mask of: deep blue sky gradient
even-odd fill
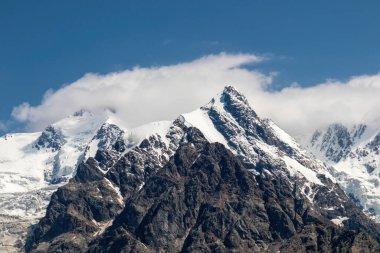
[[[50,88],[56,89],[79,78],[87,72],[105,73],[129,68],[136,65],[145,66],[171,64],[191,60],[207,54],[224,52],[233,53],[252,53],[270,56],[271,60],[256,66],[263,72],[280,72],[275,81],[276,88],[280,88],[297,82],[304,87],[322,82],[327,78],[346,79],[353,75],[374,74],[380,71],[380,1],[356,1],[352,0],[328,1],[289,0],[233,1],[220,0],[216,1],[164,1],[133,1],[67,0],[63,1],[47,0],[1,0],[0,5],[0,120],[9,121],[12,107],[26,101],[34,105],[39,103],[44,92]]]

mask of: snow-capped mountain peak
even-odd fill
[[[276,164],[282,163],[284,167],[288,168],[287,172],[294,176],[303,178],[316,184],[323,185],[320,179],[319,180],[317,174],[325,174],[328,178],[332,178],[328,171],[322,169],[323,165],[302,149],[294,139],[269,120],[262,120],[251,107],[244,95],[231,86],[227,86],[222,93],[215,97],[206,105],[197,110],[187,114],[183,114],[184,121],[189,125],[198,128],[210,142],[219,142],[223,144],[236,154],[240,155],[244,161],[254,167],[259,159],[265,159]]]
[[[108,112],[95,114],[87,111],[82,111],[49,126],[41,133],[14,135],[18,137],[12,145],[6,144],[6,139],[0,140],[0,151],[8,149],[8,154],[0,158],[0,171],[7,179],[0,179],[0,203],[2,210],[0,216],[13,215],[22,217],[20,207],[1,200],[7,200],[11,196],[15,198],[20,197],[20,203],[24,203],[26,199],[35,199],[31,208],[26,211],[31,218],[29,222],[41,216],[52,192],[74,175],[77,167],[82,162],[90,160],[104,175],[108,175],[114,184],[120,184],[120,180],[124,182],[117,191],[120,197],[135,188],[140,189],[148,178],[165,165],[188,136],[202,140],[221,143],[241,159],[246,167],[254,174],[277,178],[286,182],[294,188],[294,194],[304,196],[331,219],[348,216],[338,206],[349,204],[342,202],[343,193],[331,190],[336,187],[334,179],[325,165],[303,149],[295,140],[270,120],[260,118],[251,107],[246,97],[232,86],[227,87],[207,104],[192,112],[183,114],[173,121],[163,121],[150,123],[133,129],[127,129],[117,122],[123,122]],[[20,184],[23,195],[17,195],[14,191]],[[114,179],[125,172],[128,176],[118,179]],[[13,168],[16,173],[9,174],[9,168]]]
[[[85,154],[89,144],[96,134],[113,115],[106,111],[95,113],[82,110],[48,126],[41,132],[32,133],[8,134],[0,138],[0,223],[0,237],[13,238],[15,232],[19,236],[27,232],[27,227],[36,222],[36,219],[43,216],[51,195],[58,187],[66,183],[75,173],[77,165],[85,159]]]
[[[46,127],[44,131],[35,133],[13,134],[9,134],[0,138],[0,172],[3,176],[0,185],[0,192],[11,192],[15,189],[22,192],[40,188],[47,185],[52,182],[58,182],[65,178],[71,176],[76,166],[80,160],[81,155],[97,131],[107,119],[107,114],[94,114],[90,112],[84,112],[67,117]],[[9,171],[13,172],[10,175]]]
[[[316,130],[305,146],[320,159],[331,166],[331,172],[336,180],[355,203],[377,220],[380,221],[380,154],[379,150],[380,146],[380,132],[378,128],[364,124],[358,124],[351,127],[336,123],[328,126],[324,129]]]
[[[222,93],[221,92],[220,100],[225,106],[230,107],[243,109],[242,108],[248,109],[252,109],[251,108],[247,99],[247,98],[234,87],[229,85],[225,87]],[[257,116],[255,112],[252,110],[253,113]]]
[[[77,174],[69,184],[61,189],[70,193],[70,199],[86,206],[86,210],[96,210],[82,215],[72,215],[69,209],[63,211],[71,222],[76,225],[79,216],[81,226],[89,227],[89,239],[94,238],[105,231],[104,224],[110,225],[115,218],[114,224],[127,218],[127,223],[134,217],[127,207],[130,199],[147,191],[149,200],[155,193],[161,200],[162,186],[168,184],[170,189],[181,189],[173,180],[181,174],[191,181],[192,177],[182,165],[191,168],[202,163],[202,168],[194,167],[196,172],[205,184],[212,178],[225,178],[228,182],[231,177],[224,170],[220,175],[206,176],[205,171],[211,172],[213,168],[221,168],[230,162],[224,159],[211,163],[203,161],[201,150],[210,145],[229,149],[254,179],[251,185],[259,185],[263,178],[274,186],[269,190],[267,185],[257,192],[271,204],[271,197],[277,199],[286,210],[291,210],[291,219],[298,219],[297,224],[301,224],[305,214],[322,216],[325,222],[333,226],[345,227],[349,228],[355,226],[369,227],[373,225],[348,198],[339,187],[330,173],[330,168],[300,147],[294,139],[269,120],[262,120],[250,106],[247,99],[233,87],[228,86],[207,104],[192,112],[183,114],[173,121],[152,123],[133,129],[124,129],[124,132],[109,124],[103,125],[92,140],[95,152],[89,152],[91,157],[94,153],[94,158],[90,158],[79,166]],[[52,248],[61,243],[65,243],[65,235],[70,236],[71,227],[65,228],[59,236],[49,242],[52,229],[62,223],[61,217],[52,217],[61,206],[66,206],[66,200],[60,200],[58,192],[49,206],[46,217],[41,221],[32,247],[45,247],[46,239]],[[166,164],[170,179],[166,180],[159,176],[153,188],[149,188],[150,179],[161,172]],[[270,192],[281,192],[276,187],[283,186],[291,190],[278,198]],[[97,215],[97,210],[103,206],[112,207],[113,212]],[[123,149],[115,150],[113,142],[119,138],[124,145]],[[217,207],[226,205],[219,194]],[[278,222],[278,215],[285,216],[279,213],[275,214],[271,213],[271,218]],[[299,217],[295,214],[299,208],[306,210]],[[167,203],[174,208],[179,208],[172,200]],[[199,197],[190,194],[191,200],[197,202]],[[246,185],[238,180],[239,188],[245,189]],[[185,184],[182,193],[193,186]],[[263,209],[273,210],[270,204]],[[88,202],[87,193],[95,194],[88,197],[92,200]],[[111,194],[107,193],[110,184],[112,188]],[[240,179],[241,173],[233,175]],[[307,220],[306,223],[313,224],[313,221]],[[84,238],[83,245],[88,242]],[[99,145],[104,139],[104,145]],[[113,199],[118,198],[117,204]],[[81,183],[87,184],[84,188]],[[75,189],[81,192],[76,194]],[[273,225],[267,222],[268,227]],[[220,194],[219,189],[214,189]],[[172,194],[167,195],[172,199]],[[168,218],[164,218],[166,224]],[[145,198],[142,202],[147,203]]]
[[[312,136],[310,140],[306,145],[315,154],[321,159],[327,162],[331,161],[334,162],[338,162],[343,159],[349,154],[351,150],[358,142],[362,137],[367,127],[366,125],[362,124],[355,125],[349,128],[339,123],[335,123],[330,125],[324,130],[316,130]]]

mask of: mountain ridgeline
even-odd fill
[[[29,152],[51,152],[47,159],[53,163],[50,167],[42,169],[44,176],[39,191],[43,193],[48,186],[50,200],[48,204],[39,206],[40,210],[46,211],[43,217],[33,216],[38,222],[30,228],[24,243],[26,252],[380,252],[380,227],[364,209],[354,201],[340,182],[335,170],[305,150],[292,138],[271,121],[261,119],[250,106],[246,98],[232,86],[227,86],[220,95],[214,98],[206,105],[190,113],[183,114],[173,121],[152,123],[132,130],[121,128],[115,119],[110,120],[95,116],[88,117],[84,112],[70,119],[70,124],[60,123],[47,128],[43,133],[30,137],[31,142]],[[330,151],[332,157],[346,156],[353,141],[350,134],[349,141],[338,141],[345,147],[342,156]],[[24,194],[33,194],[37,190],[30,188]],[[62,159],[68,155],[72,158],[68,161]],[[88,125],[89,117],[95,124]],[[81,140],[80,144],[72,140]]]
[[[331,167],[330,171],[334,177],[346,193],[355,203],[359,207],[369,216],[379,223],[380,221],[380,129],[371,125],[360,124],[349,127],[337,123],[330,125],[324,129],[316,130],[312,137],[308,140],[304,141],[306,147],[320,159]]]
[[[116,172],[118,166],[112,167],[104,177],[100,171],[96,161],[90,159],[79,167],[77,174],[68,184],[54,193],[46,215],[38,225],[28,246],[32,251],[63,252],[69,251],[78,252],[253,252],[301,252],[312,251],[327,252],[331,251],[346,252],[357,249],[371,251],[380,250],[378,243],[371,233],[378,236],[378,231],[367,218],[351,205],[347,210],[351,221],[345,226],[336,225],[321,212],[315,209],[308,199],[299,194],[285,177],[274,177],[270,172],[274,168],[264,161],[258,166],[256,175],[249,171],[238,157],[219,143],[210,144],[196,128],[189,128],[175,153],[165,165],[155,173],[150,175],[141,189],[138,184],[144,182],[127,167],[127,172]],[[139,181],[122,191],[120,199],[117,186],[123,177],[131,178],[131,182]]]

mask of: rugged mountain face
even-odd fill
[[[332,167],[331,172],[341,186],[357,205],[378,222],[380,221],[380,156],[379,152],[380,144],[380,130],[362,124],[350,128],[346,127],[341,124],[333,124],[324,130],[317,130],[306,145],[316,156],[323,160]]]
[[[329,126],[323,132],[320,130],[315,131],[310,141],[307,145],[320,159],[327,161],[331,161],[336,163],[346,158],[349,154],[354,145],[358,142],[363,135],[367,127],[366,125],[362,124],[354,126],[350,129],[341,124],[336,123]]]
[[[228,85],[221,95],[211,100],[209,104],[191,113],[182,115],[173,122],[153,123],[133,131],[111,131],[101,136],[113,136],[113,141],[91,141],[83,157],[88,159],[78,166],[75,177],[53,194],[45,216],[31,233],[26,249],[37,252],[82,251],[98,252],[122,248],[127,252],[186,251],[218,252],[227,250],[244,251],[303,252],[307,250],[323,252],[363,249],[370,252],[378,248],[377,242],[380,238],[379,227],[364,215],[341,190],[326,166],[300,147],[294,140],[269,120],[261,120],[251,108],[244,96]]]
[[[8,134],[0,138],[0,248],[5,249],[9,252],[19,252],[24,247],[26,235],[30,226],[44,216],[52,194],[61,186],[65,185],[71,177],[75,175],[77,166],[90,157],[94,157],[99,150],[99,159],[107,150],[107,157],[103,157],[102,167],[104,162],[108,166],[120,156],[141,142],[144,138],[153,134],[153,130],[159,132],[165,131],[172,122],[158,122],[127,130],[122,128],[117,125],[119,121],[114,115],[107,111],[97,114],[82,110],[49,126],[42,132],[18,134]]]
[[[89,112],[82,111],[47,127],[43,132],[19,134],[8,134],[0,138],[0,247],[9,251],[18,251],[18,248],[23,246],[25,236],[29,226],[37,222],[39,218],[43,217],[51,195],[59,186],[64,185],[73,174],[77,165],[81,162],[84,150],[97,131],[107,120],[107,114],[93,114]]]
[[[127,239],[126,251],[135,251],[147,247],[144,251],[169,250],[169,244],[164,245],[161,241],[171,241],[173,251],[193,251],[198,247],[205,249],[263,250],[268,249],[291,250],[287,245],[296,245],[295,250],[304,247],[316,251],[330,250],[334,247],[344,250],[349,248],[353,250],[364,245],[374,248],[379,237],[379,228],[360,211],[336,184],[336,177],[345,190],[350,193],[342,182],[341,173],[326,166],[300,147],[296,141],[270,121],[260,119],[249,105],[245,97],[232,87],[228,85],[222,93],[205,106],[195,111],[182,115],[173,121],[154,122],[134,129],[127,129],[111,114],[97,115],[83,111],[49,126],[42,133],[6,135],[0,139],[0,223],[0,242],[3,249],[11,250],[24,245],[24,238],[29,230],[27,250],[47,252],[74,251],[99,251],[118,246],[121,240]],[[220,166],[217,153],[222,153],[236,164],[234,168],[214,169],[216,178],[207,174],[211,182],[203,186],[195,184],[202,181],[197,175],[207,167],[194,168],[172,159],[178,156],[184,158],[187,153],[201,157],[203,162]],[[356,133],[347,130],[350,137],[336,142],[346,150],[355,147],[355,139],[363,139],[368,131],[357,128]],[[220,176],[227,170],[235,170],[237,165],[244,172],[244,186],[237,185]],[[357,154],[367,154],[368,160],[378,151],[377,138],[373,137],[362,149],[358,149]],[[304,215],[311,212],[323,221],[316,231],[308,227],[307,231],[300,229],[312,224],[304,220]],[[162,213],[162,209],[171,210],[173,204],[182,208],[183,212],[170,219]],[[173,179],[178,188],[171,188],[166,179],[170,166],[175,166],[177,171]],[[219,227],[207,208],[203,216],[203,205],[209,205],[226,227]],[[257,217],[250,212],[236,209],[236,200],[249,202],[241,204],[241,210],[254,209],[264,211]],[[232,245],[223,230],[233,231],[240,245]],[[350,242],[335,245],[336,236],[350,238]],[[211,246],[207,228],[212,228],[216,242]],[[191,200],[183,187],[194,183],[197,189],[189,192]],[[256,233],[249,230],[259,221],[271,221],[266,226],[257,224]],[[286,237],[278,231],[288,226],[292,232]],[[180,230],[174,239],[170,236],[172,225]],[[44,215],[41,221],[31,230],[26,229]],[[155,234],[162,225],[167,230],[161,235]],[[248,188],[249,197],[243,196],[241,187]],[[147,243],[154,234],[159,242]],[[209,144],[219,142],[229,151],[222,150],[220,145]],[[264,193],[269,191],[271,198],[278,199],[273,202]],[[213,181],[224,187],[214,189]],[[131,211],[135,213],[136,217],[125,217]],[[161,216],[155,218],[153,206]],[[312,240],[310,238],[324,238],[323,242]],[[271,202],[276,208],[265,209]],[[242,225],[237,220],[247,220],[247,224]],[[219,150],[208,154],[203,153],[212,149]],[[202,227],[195,229],[198,219]],[[216,196],[224,197],[217,204]],[[344,151],[342,157],[352,157]],[[240,225],[232,229],[231,222]],[[319,234],[323,229],[329,236]],[[339,152],[330,152],[336,158]],[[328,140],[336,138],[330,133]],[[348,137],[342,129],[341,136]],[[194,177],[198,182],[188,181]],[[281,222],[272,221],[272,216]],[[163,217],[171,222],[163,221]]]
[[[90,244],[89,252],[105,252],[120,249],[126,252],[206,252],[241,251],[262,252],[295,252],[316,251],[325,252],[338,249],[343,251],[358,247],[370,251],[379,250],[377,242],[363,232],[346,231],[325,218],[312,208],[307,199],[297,195],[290,184],[280,178],[274,179],[263,171],[256,176],[249,172],[240,160],[220,144],[203,143],[198,140],[196,144],[191,142],[182,145],[167,165],[147,181],[146,186],[134,196],[126,201],[126,206],[110,228]]]
[[[167,136],[162,137],[156,133],[149,137],[123,155],[115,159],[118,147],[126,145],[117,142],[113,145],[111,150],[98,150],[94,158],[90,158],[79,166],[75,177],[66,185],[62,187],[53,195],[45,216],[34,230],[31,240],[27,244],[27,249],[39,244],[38,250],[55,252],[61,249],[72,249],[79,251],[87,246],[90,240],[99,234],[112,224],[113,220],[124,206],[124,199],[134,194],[142,188],[146,180],[167,162],[174,153],[180,143],[186,135],[184,125],[179,121],[175,121],[168,131]],[[74,242],[70,239],[77,238]]]
[[[165,166],[147,179],[145,184],[141,189],[138,185],[129,187],[130,191],[124,191],[124,201],[116,184],[109,179],[114,168],[110,168],[105,177],[99,170],[98,164],[91,158],[79,167],[77,175],[65,186],[54,193],[46,217],[42,219],[35,231],[29,246],[32,251],[53,252],[69,251],[74,252],[203,252],[245,251],[256,252],[330,252],[334,251],[343,252],[359,249],[365,252],[374,252],[380,249],[376,240],[368,233],[377,234],[365,216],[353,206],[347,209],[351,218],[346,225],[334,223],[323,214],[324,210],[316,207],[290,184],[285,176],[273,177],[273,165],[263,162],[256,168],[256,175],[250,172],[239,158],[226,149],[222,144],[210,144],[197,129],[188,128],[176,152]]]

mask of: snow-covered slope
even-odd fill
[[[19,231],[20,226],[27,227],[43,215],[51,195],[59,186],[66,183],[73,175],[78,163],[94,156],[100,170],[105,174],[112,165],[129,166],[137,176],[128,179],[130,184],[137,184],[141,189],[145,179],[164,165],[174,153],[191,127],[199,129],[209,142],[220,142],[241,158],[252,173],[262,173],[267,176],[273,176],[279,180],[286,180],[294,189],[295,196],[302,194],[326,217],[331,220],[338,219],[342,220],[342,225],[349,221],[347,212],[351,203],[346,201],[343,193],[336,187],[334,178],[327,167],[304,149],[290,136],[269,120],[260,118],[253,110],[244,96],[231,86],[227,86],[223,91],[206,105],[192,112],[183,114],[173,121],[165,121],[155,122],[132,129],[126,129],[115,116],[107,113],[97,115],[84,111],[62,120],[46,128],[42,133],[5,135],[0,142],[0,186],[0,217],[3,223],[0,228],[0,243],[18,239],[20,234],[25,234],[26,230]],[[127,185],[125,189],[117,189],[124,193],[129,190]]]
[[[52,182],[64,181],[66,177],[71,176],[78,161],[85,148],[96,132],[107,119],[105,115],[94,115],[88,112],[82,112],[79,114],[69,117],[47,127],[43,132],[19,134],[8,134],[0,138],[0,173],[1,177],[0,186],[0,193],[23,192],[34,190],[46,186]]]
[[[322,184],[316,174],[323,174],[330,178],[332,178],[324,168],[322,163],[314,159],[311,155],[304,151],[296,141],[271,121],[260,119],[251,108],[246,99],[236,90],[232,86],[227,86],[223,93],[219,96],[211,100],[209,104],[193,112],[182,115],[186,123],[201,130],[202,132],[210,142],[220,142],[239,155],[249,164],[256,165],[258,159],[263,156],[275,163],[282,163],[287,166],[289,173],[293,176],[298,176],[314,183],[318,184]]]
[[[252,173],[263,173],[269,176],[273,176],[279,180],[285,180],[294,187],[295,194],[301,194],[308,198],[313,206],[334,222],[338,219],[344,223],[349,222],[349,216],[346,212],[350,209],[350,204],[344,194],[336,184],[336,171],[318,159],[299,145],[295,139],[290,136],[270,120],[260,118],[253,110],[244,96],[231,86],[227,86],[220,95],[212,99],[210,103],[193,112],[181,115],[186,125],[200,129],[207,139],[212,142],[219,142],[225,145],[234,153],[240,156],[251,169]],[[353,138],[360,138],[363,127],[357,127],[353,133]],[[262,163],[270,165],[270,169]]]
[[[306,147],[319,158],[326,162],[329,165],[333,167],[332,173],[338,182],[348,195],[370,215],[378,221],[380,221],[380,133],[379,129],[363,124],[347,127],[341,124],[332,124],[325,129],[317,130],[310,139],[304,142]]]
[[[36,220],[43,216],[51,195],[59,187],[72,177],[78,163],[83,159],[86,148],[97,132],[109,118],[109,113],[93,114],[86,111],[81,111],[47,127],[43,132],[14,134],[8,134],[0,138],[0,248],[6,248],[7,244],[11,250],[13,244],[20,244],[19,235],[26,235],[27,227],[36,222]]]
[[[169,121],[154,122],[128,130],[123,127],[123,122],[108,111],[98,114],[82,110],[49,126],[42,132],[8,134],[0,138],[0,247],[12,251],[15,245],[21,246],[23,241],[19,239],[26,235],[27,228],[44,215],[52,193],[60,186],[66,183],[75,173],[76,167],[84,160],[95,156],[98,150],[111,151],[107,153],[113,155],[112,159],[116,160],[122,155],[140,143],[146,138],[159,134],[164,135],[173,122]],[[119,142],[121,147],[114,148]]]
[[[303,142],[307,148],[313,152],[318,158],[324,161],[331,161],[336,163],[343,159],[347,157],[353,147],[362,141],[363,137],[367,136],[364,133],[366,132],[367,126],[363,124],[355,125],[350,128],[338,123],[329,125],[326,129],[320,130],[316,130],[312,136],[312,137]]]

